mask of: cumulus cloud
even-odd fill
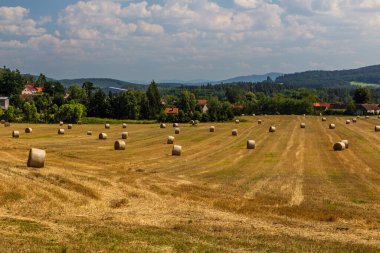
[[[34,35],[38,35],[46,32],[45,28],[39,28],[36,21],[27,17],[29,12],[29,10],[19,6],[15,7],[0,7],[0,34],[17,35],[28,35],[26,36]]]

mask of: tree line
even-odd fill
[[[298,87],[290,85],[277,83],[270,80],[258,83],[248,83],[190,86],[179,85],[174,87],[169,85],[160,86],[153,81],[147,86],[146,90],[132,90],[116,93],[109,92],[107,95],[104,90],[90,82],[72,85],[66,88],[60,82],[48,79],[41,73],[38,78],[28,75],[23,75],[17,70],[11,70],[5,67],[0,72],[0,95],[9,96],[11,106],[6,110],[0,110],[0,118],[11,121],[45,122],[50,123],[60,121],[75,122],[86,116],[91,117],[122,119],[144,119],[157,120],[163,122],[187,122],[191,120],[210,121],[227,121],[233,119],[235,115],[248,114],[313,114],[312,103],[320,101],[344,103],[348,105],[351,111],[346,111],[352,114],[355,101],[366,102],[380,100],[380,89],[370,89],[366,88],[350,89],[340,87],[336,88],[325,88],[315,89]],[[43,93],[32,96],[25,99],[20,96],[22,90],[27,82],[32,82],[37,87],[43,87]],[[179,108],[179,114],[167,114],[164,110],[168,107]],[[197,103],[198,98],[208,100],[206,111]]]

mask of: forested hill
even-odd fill
[[[378,84],[380,88],[380,65],[375,65],[356,69],[346,70],[324,71],[309,71],[291,74],[287,74],[276,79],[276,82],[298,86],[316,88],[332,87],[349,85],[353,81],[358,82]]]
[[[94,84],[94,86],[97,86],[103,88],[103,89],[111,87],[121,88],[125,89],[144,90],[146,89],[147,85],[138,84],[107,78],[81,78],[79,79],[67,79],[59,80],[59,82],[63,84],[65,87],[69,87],[73,84],[79,84],[81,85],[86,82],[90,82]]]

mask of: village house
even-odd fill
[[[34,83],[27,83],[24,87],[24,88],[21,93],[22,98],[25,99],[26,99],[34,95],[41,94],[43,92],[43,88],[41,87],[36,87],[35,88]]]
[[[178,114],[179,113],[179,109],[177,108],[165,108],[165,113],[168,114]]]
[[[0,97],[0,105],[3,110],[7,110],[9,106],[9,98],[7,97]]]
[[[380,105],[378,104],[357,104],[356,107],[356,115],[363,115],[376,114],[380,114]]]
[[[208,110],[208,106],[207,108],[208,101],[204,99],[200,99],[202,100],[197,100],[197,105],[199,105],[202,109],[202,113],[206,113]]]

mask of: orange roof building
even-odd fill
[[[165,108],[165,113],[168,114],[178,114],[179,110],[178,108]]]

